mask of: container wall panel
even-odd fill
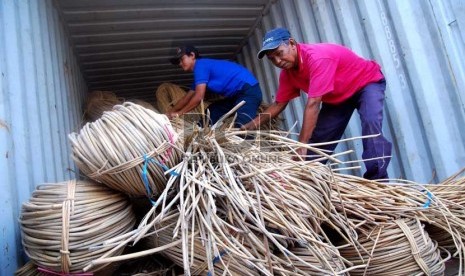
[[[56,182],[74,178],[76,169],[70,157],[70,148],[68,143],[67,134],[78,127],[81,122],[83,96],[87,89],[76,62],[65,30],[53,1],[17,1],[1,0],[0,5],[0,67],[1,71],[0,82],[1,91],[0,96],[0,226],[1,235],[0,242],[1,249],[0,264],[1,275],[12,275],[18,266],[22,264],[23,258],[18,220],[22,203],[28,200],[36,186],[45,182]]]
[[[256,54],[264,34],[267,30],[280,26],[288,28],[297,41],[306,43],[329,42],[345,45],[364,57],[378,61],[381,65],[387,81],[383,131],[386,137],[393,142],[393,156],[389,169],[390,177],[407,179],[422,183],[437,183],[465,167],[465,138],[462,130],[464,126],[465,75],[464,71],[465,3],[459,0],[429,1],[418,0],[406,1],[391,1],[375,0],[357,1],[294,0],[290,1],[276,1],[264,17],[256,31],[249,39],[247,50],[242,53],[242,60],[252,59],[253,69],[258,76],[266,76],[266,84],[262,84],[266,100],[274,99],[279,73],[268,60],[257,60]],[[306,93],[299,98],[292,100],[284,112],[287,128],[297,122],[299,131],[306,98]],[[339,143],[337,151],[354,150],[353,154],[348,155],[341,160],[361,160],[362,148],[361,140]],[[357,137],[362,134],[358,115],[355,111],[343,138]],[[359,175],[363,173],[364,167],[361,163],[361,168],[350,172]]]

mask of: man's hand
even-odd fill
[[[172,111],[169,111],[164,114],[170,119],[172,119],[179,116],[180,115],[176,112]]]
[[[301,147],[296,149],[296,155],[291,158],[295,161],[299,161],[307,159],[306,158],[307,152],[307,148]]]
[[[250,120],[250,122],[246,124],[241,126],[240,129],[241,130],[253,130],[257,129],[257,125],[255,123],[253,119],[251,122]]]
[[[275,117],[282,112],[287,105],[288,102],[284,102],[280,103],[274,102],[276,103],[271,104],[268,108],[251,121],[240,128],[242,130],[254,130],[258,129],[260,125],[266,122]]]

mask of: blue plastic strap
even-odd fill
[[[170,169],[164,164],[163,164],[152,158],[150,161],[154,162],[156,164],[161,167],[164,171],[168,171]],[[169,174],[172,176],[179,176],[179,174],[178,173],[174,171],[170,171]]]
[[[152,192],[149,185],[148,175],[148,171],[147,167],[149,162],[152,162],[156,164],[161,167],[164,171],[168,171],[169,169],[166,165],[159,162],[155,159],[151,157],[148,158],[146,154],[143,155],[144,161],[141,177],[144,183],[149,198],[152,193]],[[174,171],[170,171],[169,174],[174,177],[179,176],[179,173],[178,173]],[[156,202],[154,202],[151,198],[150,200],[151,202],[154,206]]]
[[[149,162],[154,159],[150,158],[147,158],[146,154],[144,154],[143,159],[144,157],[144,162],[142,170],[142,179],[144,183],[150,202],[151,200],[152,205],[155,205],[155,203],[150,197],[150,196],[152,193],[151,189],[150,188],[147,174],[148,174],[147,168],[148,162]]]
[[[423,208],[427,208],[429,207],[431,203],[432,195],[429,191],[426,191],[427,196],[428,198],[426,202],[424,203]]]
[[[214,257],[213,261],[213,265],[217,263],[221,258],[221,257],[227,253],[227,251],[225,250],[221,252],[220,251],[220,255],[215,257]],[[209,276],[212,276],[211,272],[210,271],[206,274]]]

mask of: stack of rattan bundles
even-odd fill
[[[104,255],[121,255],[122,249],[110,253],[110,248],[102,247],[95,247],[104,241],[132,231],[135,223],[135,217],[127,197],[104,186],[93,182],[72,180],[64,183],[45,184],[37,187],[29,201],[23,204],[20,220],[22,235],[22,242],[26,253],[35,264],[43,271],[49,271],[49,273],[81,273],[87,263]],[[106,265],[93,267],[92,273],[100,270]]]
[[[447,208],[440,207],[434,196],[427,196],[420,184],[411,183],[404,185],[386,184],[350,176],[338,174],[329,167],[313,161],[297,162],[292,159],[297,148],[306,147],[318,153],[315,149],[278,135],[274,132],[258,132],[260,144],[254,144],[235,135],[251,134],[235,130],[216,129],[212,127],[194,131],[185,141],[184,158],[178,166],[177,176],[170,179],[173,189],[161,195],[150,215],[138,227],[138,237],[152,233],[153,252],[161,252],[185,269],[186,273],[237,274],[329,275],[354,274],[378,275],[383,272],[390,275],[404,275],[428,273],[432,275],[441,274],[444,270],[444,261],[436,244],[423,229],[420,221],[439,217],[441,212],[450,213]],[[321,229],[321,223],[331,226],[343,236],[345,244],[332,243],[331,237]],[[454,232],[459,229],[460,213],[447,215]],[[167,218],[173,213],[174,225],[167,225]],[[104,263],[112,260],[103,258],[94,264]],[[432,203],[430,208],[424,206],[430,199]],[[322,158],[335,159],[322,153]],[[458,212],[463,209],[455,203]],[[127,242],[136,240],[130,237]]]
[[[103,116],[95,122],[86,124],[78,133],[71,133],[69,137],[72,145],[73,157],[78,167],[89,177],[105,184],[112,188],[133,196],[144,196],[155,197],[164,189],[170,173],[174,174],[173,168],[179,161],[181,157],[178,147],[180,143],[168,119],[165,115],[158,114],[137,104],[128,102],[121,105],[115,106],[113,110],[105,112]]]
[[[367,234],[362,234],[371,231],[377,231],[378,227],[388,224],[395,228],[394,221],[399,218],[409,220],[416,219],[423,229],[415,231],[423,235],[424,244],[418,244],[417,248],[439,248],[439,251],[435,249],[434,256],[428,265],[430,270],[438,269],[439,273],[443,268],[443,261],[448,260],[451,256],[459,256],[459,261],[463,264],[465,232],[464,200],[465,194],[463,187],[465,178],[458,179],[454,176],[438,184],[421,184],[409,181],[393,180],[388,183],[377,182],[346,175],[336,175],[333,188],[332,201],[338,211],[348,217],[348,227],[358,232],[360,240],[366,238]],[[374,270],[380,263],[370,263],[368,270]],[[398,239],[400,243],[408,236],[406,234]],[[444,260],[436,257],[440,251]],[[409,264],[409,266],[418,269],[419,265]],[[392,270],[397,269],[397,265],[393,265]],[[361,249],[353,247],[353,251]],[[417,252],[413,248],[411,252]]]
[[[114,105],[121,104],[123,101],[116,96],[113,92],[109,91],[93,91],[88,94],[84,114],[85,121],[92,122],[98,119],[103,115],[104,111],[108,111],[112,109]]]

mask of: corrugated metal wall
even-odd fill
[[[190,86],[193,80],[191,73],[185,72],[178,66],[172,65],[168,60],[174,55],[176,48],[184,44],[195,45],[203,57],[222,59],[232,59],[246,40],[247,35],[255,29],[255,23],[260,21],[263,10],[267,8],[272,0],[176,0],[164,1],[142,0],[60,0],[56,2],[59,5],[81,66],[81,70],[90,90],[101,90],[112,91],[119,97],[127,100],[138,99],[155,104],[154,92],[162,82],[172,82],[184,86]]]
[[[429,0],[391,1],[373,0],[357,1],[295,0],[293,1],[277,1],[266,16],[241,53],[238,59],[256,74],[266,94],[265,100],[271,102],[276,91],[279,71],[267,60],[257,60],[256,55],[265,31],[278,26],[287,27],[298,42],[332,42],[346,45],[364,57],[377,60],[382,66],[387,82],[384,133],[394,144],[393,159],[389,168],[390,177],[407,179],[422,183],[437,182],[446,178],[465,167],[465,136],[464,132],[465,110],[465,2],[461,0]],[[290,127],[295,121],[301,122],[306,93],[296,100],[285,110],[286,126]],[[353,160],[361,159],[361,140],[348,142],[339,145],[338,150],[356,149],[356,154],[349,157]],[[355,113],[344,136],[352,137],[361,135],[358,115]],[[362,174],[359,169],[356,174]]]
[[[13,275],[21,258],[22,253],[18,223],[18,218],[22,203],[28,200],[36,185],[46,182],[55,182],[73,178],[75,167],[70,156],[67,134],[77,129],[81,120],[83,96],[87,89],[78,67],[57,10],[52,1],[0,0],[0,89],[0,262],[0,275]]]

